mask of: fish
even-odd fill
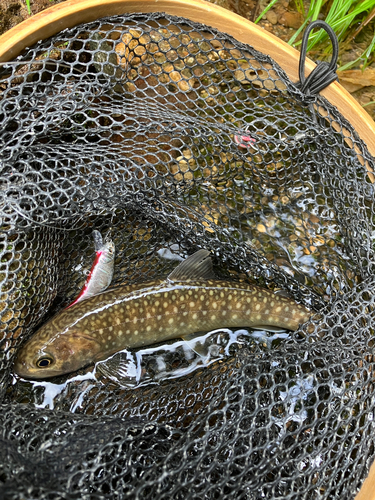
[[[96,254],[95,258],[88,276],[82,289],[74,301],[66,307],[69,308],[80,301],[84,300],[105,290],[110,284],[112,280],[114,271],[115,249],[114,243],[110,240],[103,244],[103,239],[99,231],[93,230],[93,236]]]
[[[166,279],[130,285],[123,285],[110,289],[79,302],[60,312],[39,329],[35,334],[19,351],[14,366],[15,373],[24,378],[42,379],[74,372],[88,365],[105,359],[122,349],[140,347],[178,338],[190,338],[196,332],[208,331],[223,327],[250,327],[260,329],[285,329],[294,331],[312,315],[311,311],[293,300],[257,286],[241,282],[219,280],[214,276],[210,252],[201,249],[180,263]]]

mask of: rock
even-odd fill
[[[277,15],[273,10],[269,10],[266,14],[266,17],[269,22],[273,25],[277,24],[278,20],[278,16]]]
[[[301,25],[303,22],[303,17],[300,13],[296,12],[286,12],[278,18],[279,23],[287,27],[298,29]]]

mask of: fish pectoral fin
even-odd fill
[[[271,325],[252,325],[251,328],[257,330],[263,330],[268,331],[273,333],[284,332],[287,330],[284,328],[279,327]]]
[[[190,256],[177,266],[168,277],[168,280],[175,281],[183,281],[215,278],[212,266],[212,262],[209,251],[201,249]]]
[[[209,353],[208,347],[204,344],[203,344],[199,341],[196,340],[204,334],[201,332],[194,332],[196,333],[188,334],[180,337],[186,342],[186,343],[189,347],[191,349],[197,354],[202,357],[207,357]]]

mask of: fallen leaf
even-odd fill
[[[363,71],[361,70],[351,70],[339,71],[337,72],[339,79],[340,84],[344,86],[349,92],[353,92],[367,86],[375,86],[375,69],[368,68]]]

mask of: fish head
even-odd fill
[[[73,372],[91,363],[101,351],[101,346],[97,339],[83,332],[75,331],[64,332],[63,334],[46,335],[51,328],[50,324],[46,324],[23,346],[17,356],[14,367],[14,372],[23,378],[36,379],[43,379]]]

